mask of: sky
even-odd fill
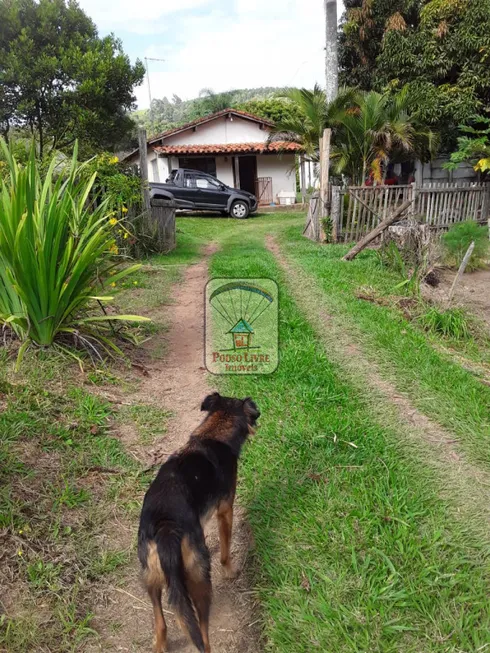
[[[124,49],[134,63],[137,58],[152,57],[166,61],[149,61],[151,93],[153,98],[172,97],[174,93],[183,99],[196,98],[202,88],[210,88],[216,92],[234,89],[267,86],[299,86],[312,87],[315,82],[324,84],[324,40],[325,36],[323,0],[79,0],[79,4],[97,25],[102,36],[112,32],[122,40]],[[147,78],[135,91],[138,107],[143,109],[149,106]],[[339,19],[343,9],[342,1],[338,0]]]

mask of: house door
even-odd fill
[[[255,183],[257,171],[256,156],[244,156],[239,158],[239,166],[240,188],[255,195]]]

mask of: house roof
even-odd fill
[[[261,124],[269,127],[273,127],[274,123],[266,119],[261,118],[253,114],[235,109],[230,108],[217,112],[216,112],[174,128],[161,133],[147,140],[148,146],[150,146],[172,135],[180,133],[197,126],[228,115],[235,116]],[[125,156],[124,156],[122,160],[127,160],[131,159],[138,154],[140,148],[137,148]]]
[[[260,154],[288,152],[293,153],[300,152],[303,148],[298,143],[282,141],[268,143],[266,142],[252,143],[254,142],[242,143],[214,144],[190,144],[159,146],[153,147],[154,151],[160,154],[173,155],[234,154]]]
[[[246,320],[242,318],[239,321],[228,333],[255,333],[250,325]]]
[[[273,127],[274,123],[266,119],[261,118],[255,115],[235,109],[229,108],[218,112],[213,113],[185,124],[181,126],[170,129],[148,140],[148,144],[152,144],[157,141],[167,137],[187,130],[190,128],[203,124],[228,115],[240,117],[249,120],[271,127]]]

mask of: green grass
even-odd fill
[[[138,432],[140,439],[143,444],[151,444],[157,438],[159,438],[165,434],[167,430],[167,423],[171,413],[158,407],[148,404],[133,404],[135,405],[123,406],[119,412],[119,420],[127,423],[128,419],[134,423]]]
[[[272,377],[224,377],[215,379],[223,392],[240,396],[253,395],[262,411],[261,426],[244,453],[241,469],[241,500],[247,507],[254,535],[255,588],[260,601],[266,651],[275,652],[347,651],[420,652],[474,651],[487,644],[490,625],[488,548],[470,535],[468,525],[454,520],[447,504],[441,499],[436,477],[424,461],[424,452],[408,448],[393,430],[376,422],[365,396],[343,380],[342,370],[330,362],[320,340],[290,297],[285,280],[272,256],[262,248],[260,230],[256,238],[250,231],[246,241],[221,237],[222,251],[211,259],[212,276],[270,276],[280,282],[280,314],[281,366]],[[321,256],[315,253],[315,263],[323,275]],[[349,277],[344,286],[348,294]]]
[[[345,249],[341,246],[320,246],[301,238],[298,228],[289,228],[279,237],[285,255],[311,278],[323,292],[324,305],[334,322],[350,337],[362,344],[365,354],[377,362],[399,390],[405,391],[418,408],[457,435],[461,446],[473,460],[490,465],[490,449],[487,444],[490,433],[490,388],[484,385],[472,374],[449,356],[440,351],[440,346],[447,346],[447,340],[443,336],[429,337],[417,322],[408,321],[396,307],[358,299],[357,292],[361,287],[370,286],[382,296],[391,296],[398,277],[379,266],[375,252],[367,251],[350,263],[340,261]],[[482,361],[490,362],[490,349],[487,338],[479,347]]]
[[[98,595],[96,588],[102,577],[114,573],[129,560],[129,551],[107,543],[107,530],[112,519],[124,520],[129,512],[135,517],[135,503],[139,504],[148,480],[133,457],[126,453],[120,440],[112,434],[114,419],[112,407],[100,398],[73,384],[64,361],[65,378],[62,391],[57,392],[61,362],[58,356],[40,361],[32,355],[29,374],[14,384],[2,379],[0,387],[0,524],[3,560],[0,576],[5,613],[0,619],[0,649],[13,653],[35,650],[49,650],[55,652],[78,651],[87,638],[97,636],[90,624]]]
[[[360,301],[355,295],[361,286],[371,286],[378,295],[388,298],[401,278],[380,267],[370,252],[348,265],[339,260],[344,248],[313,245],[300,237],[303,215],[274,214],[245,221],[179,218],[178,247],[167,257],[154,257],[134,279],[138,284],[121,284],[117,305],[145,307],[163,323],[172,284],[180,279],[183,266],[199,260],[202,249],[213,241],[222,249],[210,259],[212,276],[272,277],[280,284],[280,329],[281,361],[278,371],[267,377],[212,377],[223,393],[254,397],[262,412],[259,430],[247,446],[240,469],[240,497],[248,512],[254,536],[252,582],[259,603],[265,650],[270,653],[304,653],[314,651],[399,653],[455,653],[485,650],[490,629],[488,532],[479,541],[474,517],[459,514],[443,471],[429,465],[430,448],[412,447],[389,420],[380,421],[367,388],[360,388],[324,348],[323,342],[292,299],[288,280],[262,242],[266,233],[278,233],[288,258],[324,292],[321,302],[348,336],[357,340],[424,412],[452,428],[472,457],[487,461],[484,436],[488,421],[488,389],[436,348],[448,341],[410,322],[395,307]],[[15,608],[0,617],[0,649],[15,653],[28,650],[79,651],[95,633],[92,627],[96,586],[123,575],[131,554],[119,541],[103,543],[113,521],[136,520],[149,479],[117,436],[117,421],[134,421],[143,443],[152,440],[168,414],[148,405],[122,406],[115,415],[110,404],[87,390],[101,384],[115,385],[125,382],[124,372],[105,369],[87,372],[83,389],[77,374],[59,356],[43,353],[27,356],[23,376],[4,375],[0,388],[0,524],[4,554],[0,585],[16,598]],[[1,351],[0,369],[10,369],[9,352]],[[121,625],[116,622],[107,625],[116,633]]]

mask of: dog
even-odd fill
[[[162,466],[144,498],[138,536],[138,555],[141,563],[143,580],[153,606],[155,630],[154,653],[162,653],[167,647],[167,629],[161,606],[162,590],[166,585],[169,605],[174,609],[180,626],[200,653],[211,653],[208,630],[212,591],[210,572],[210,555],[205,540],[203,527],[215,513],[219,525],[220,559],[226,577],[233,577],[235,573],[230,554],[230,548],[238,459],[246,439],[254,433],[260,413],[252,398],[239,399],[224,397],[215,392],[204,399],[200,409],[208,413],[201,424],[191,435],[186,445],[170,457]]]

